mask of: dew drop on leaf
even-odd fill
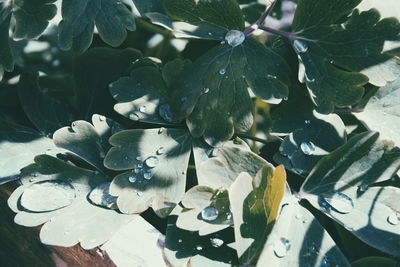
[[[137,193],[137,197],[138,195],[139,197],[143,195],[143,192],[142,191],[138,191]]]
[[[207,94],[210,90],[208,87],[204,87],[206,88],[203,88],[202,92],[203,94]]]
[[[368,190],[369,186],[366,184],[359,186],[358,189],[359,192],[364,192]]]
[[[204,248],[202,246],[198,245],[197,247],[196,245],[196,250],[200,251]]]
[[[245,38],[245,36],[243,32],[236,30],[231,30],[226,34],[225,39],[226,41],[230,46],[235,47],[242,44],[244,42]]]
[[[150,171],[146,171],[143,175],[144,179],[149,180],[153,177],[153,173],[149,170]]]
[[[224,75],[226,72],[227,71],[223,68],[219,70],[219,74]]]
[[[105,153],[104,152],[100,152],[99,155],[100,158],[104,158],[105,157]]]
[[[392,225],[398,225],[400,222],[400,214],[395,212],[391,214],[387,217],[387,222]]]
[[[290,241],[287,239],[282,237],[278,240],[276,240],[273,244],[273,248],[274,252],[277,257],[282,258],[286,256],[289,251],[291,247]]]
[[[162,134],[166,129],[163,127],[161,127],[158,132],[158,134]]]
[[[303,53],[307,52],[308,48],[307,44],[304,42],[299,40],[295,40],[293,44],[294,48],[297,53]]]
[[[315,151],[315,147],[313,143],[311,142],[302,142],[300,146],[301,149],[304,154],[308,155],[312,155]]]
[[[105,121],[106,119],[106,117],[101,115],[100,117],[99,115],[99,121]]]
[[[354,208],[354,204],[352,199],[346,195],[342,193],[335,193],[333,196],[329,197],[325,197],[324,200],[334,209],[338,212],[344,214],[350,213],[353,209]]]
[[[312,122],[309,120],[305,120],[305,124],[310,124]]]
[[[217,248],[221,247],[224,243],[225,242],[221,239],[217,238],[211,238],[210,241],[212,246]]]
[[[140,117],[135,113],[131,113],[130,115],[129,113],[129,119],[133,120],[134,121],[139,121]]]
[[[88,197],[89,199],[93,204],[109,208],[116,208],[116,203],[117,197],[110,195],[109,190],[110,183],[105,183],[100,185],[95,188],[90,192]]]
[[[165,153],[165,148],[163,147],[161,147],[156,151],[157,155],[161,155]]]
[[[212,221],[216,219],[217,219],[218,215],[218,210],[216,208],[209,206],[205,208],[201,211],[201,216],[203,220],[208,221]]]
[[[128,181],[131,183],[135,183],[137,179],[137,177],[133,175],[128,177]],[[136,174],[136,171],[135,172]]]
[[[150,168],[152,168],[156,167],[159,162],[158,158],[154,156],[151,156],[145,160],[145,164]]]
[[[71,184],[66,182],[49,180],[50,181],[44,181],[33,184],[26,189],[25,190],[20,199],[21,206],[26,209],[31,211],[40,212],[50,211],[59,209],[70,205],[74,200],[76,196],[75,189]]]
[[[140,107],[139,110],[140,112],[145,113],[147,109],[145,105],[144,105]]]
[[[138,155],[135,159],[138,161],[141,161],[143,159],[139,156]]]

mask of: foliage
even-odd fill
[[[87,250],[102,245],[128,222],[143,227],[143,217],[166,236],[162,247],[165,262],[173,266],[350,266],[393,266],[400,253],[400,22],[391,15],[388,5],[368,0],[300,0],[296,1],[216,0],[89,0],[82,1],[26,0],[0,1],[0,182],[18,181],[18,186],[9,198],[8,205],[16,213],[15,223],[30,227],[42,225],[39,237],[44,244],[62,246],[80,245]]]

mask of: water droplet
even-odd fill
[[[313,143],[311,142],[302,142],[300,146],[301,149],[304,154],[308,155],[312,155],[315,151],[315,147]]]
[[[106,117],[102,115],[99,116],[99,121],[105,121],[106,119]]]
[[[102,184],[101,184],[95,188],[90,192],[88,197],[89,199],[93,204],[112,209],[117,208],[116,204],[117,198],[117,197],[110,195],[109,191],[110,183],[104,183]]]
[[[137,161],[141,161],[142,160],[141,156],[136,156],[136,158],[135,158]]]
[[[139,121],[140,117],[139,118],[138,114],[134,113],[130,113],[132,114],[129,114],[129,119],[133,120],[134,121]]]
[[[105,153],[101,151],[99,154],[100,159],[101,158],[104,158],[105,157]]]
[[[207,87],[206,87],[202,89],[202,93],[205,94],[206,94],[211,90]]]
[[[167,129],[163,127],[162,127],[158,130],[158,134],[164,133],[163,132]]]
[[[352,211],[354,207],[354,204],[352,199],[346,195],[342,193],[335,193],[333,196],[329,197],[324,197],[324,200],[335,210],[340,213],[345,214],[346,214]]]
[[[157,155],[161,155],[165,153],[165,148],[164,147],[160,147],[157,151],[157,153],[156,151]]]
[[[308,219],[305,219],[301,222],[305,224],[308,223]]]
[[[182,239],[178,239],[178,243],[182,243]]]
[[[286,101],[288,100],[288,97],[284,97],[283,100]]]
[[[139,197],[143,195],[143,192],[142,191],[138,191],[137,193],[137,197],[138,195]]]
[[[143,168],[143,164],[144,163],[140,162],[136,164],[136,167],[140,169]]]
[[[364,192],[368,190],[369,186],[370,185],[365,184],[364,185],[360,185],[358,188],[359,193],[360,192]]]
[[[278,77],[273,75],[268,74],[267,77],[270,78],[275,79]]]
[[[133,176],[129,176],[128,179],[130,183],[135,183],[137,179],[137,177],[132,175]]]
[[[212,221],[218,218],[218,210],[216,208],[209,206],[205,208],[201,211],[201,216],[203,220],[208,221]]]
[[[68,230],[67,229],[64,233],[64,235],[69,235],[71,232]]]
[[[196,245],[196,250],[200,251],[204,248],[202,246],[198,245],[197,247]]]
[[[308,48],[307,44],[304,42],[299,40],[295,40],[293,43],[294,48],[297,53],[303,53],[307,52]]]
[[[143,175],[144,179],[149,180],[153,177],[153,173],[149,170],[150,171],[146,171]]]
[[[210,32],[208,32],[208,35],[210,36],[214,35]]]
[[[310,124],[312,122],[309,120],[305,120],[305,124]]]
[[[147,109],[145,105],[144,105],[140,107],[139,110],[140,112],[145,113]]]
[[[168,104],[164,104],[159,107],[159,114],[165,121],[170,122],[176,122],[176,119],[174,117],[170,107]]]
[[[156,167],[159,162],[158,158],[154,156],[151,156],[145,160],[146,165],[150,168],[152,168]]]
[[[219,70],[219,74],[224,75],[226,73],[226,69],[224,68],[223,68]]]
[[[277,257],[282,258],[286,256],[291,247],[290,241],[287,239],[282,237],[274,242],[273,247],[274,252]]]
[[[221,239],[217,238],[211,238],[210,241],[212,246],[217,248],[221,247],[224,243],[225,242]]]
[[[390,214],[387,218],[387,222],[392,225],[398,225],[400,222],[400,213],[395,213],[397,212]]]
[[[235,47],[242,44],[244,42],[245,38],[245,36],[243,32],[236,30],[231,30],[226,34],[225,39],[226,41],[230,46]]]

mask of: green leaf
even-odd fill
[[[224,229],[228,227],[232,224],[232,215],[229,209],[229,205],[228,190],[223,190],[213,189],[209,187],[199,185],[191,188],[185,194],[181,202],[184,208],[184,209],[179,215],[176,224],[179,228],[190,231],[198,231],[200,236],[207,235]]]
[[[137,8],[139,12],[142,16],[147,13],[152,12],[162,12],[163,10],[163,1],[161,0],[148,0],[144,1],[140,0],[133,0],[133,2],[136,8]]]
[[[11,15],[11,5],[7,6],[0,4],[0,37],[1,35],[0,42],[0,81],[2,78],[4,71],[12,71],[14,67],[14,60],[10,45],[9,31]]]
[[[390,63],[391,67],[379,67],[380,64],[392,60],[393,56],[383,52],[384,42],[388,40],[396,40],[400,31],[400,24],[395,18],[387,18],[380,20],[380,15],[375,9],[360,13],[355,10],[348,20],[341,27],[338,23],[344,22],[339,19],[349,13],[359,1],[345,1],[341,0],[333,1],[323,1],[305,0],[300,2],[297,9],[293,27],[296,32],[293,45],[304,67],[300,72],[300,79],[305,81],[317,106],[317,110],[323,113],[329,113],[333,111],[335,106],[344,107],[357,103],[362,97],[364,90],[362,86],[369,81],[374,83],[374,77],[379,75],[383,77],[389,76],[394,77],[390,73],[398,68],[395,62]],[[326,12],[313,12],[318,9]]]
[[[17,213],[15,217],[15,222],[20,225],[33,227],[44,223],[40,233],[41,242],[48,245],[53,245],[66,247],[73,246],[79,242],[84,249],[92,249],[106,242],[113,234],[117,229],[135,218],[135,216],[122,214],[110,209],[105,209],[91,204],[87,199],[88,193],[94,188],[105,181],[106,177],[95,173],[95,172],[79,168],[47,155],[43,155],[35,158],[35,163],[23,169],[21,176],[22,186],[16,189],[9,199],[8,203],[11,209]],[[54,211],[42,212],[37,212],[31,211],[18,204],[25,194],[31,194],[30,190],[42,189],[35,193],[38,197],[28,202],[32,205],[33,201],[42,202],[44,205],[60,198],[60,195],[54,194],[50,184],[61,184],[59,183],[68,184],[72,187],[75,194],[75,197],[70,205]],[[48,186],[47,191],[37,186],[46,182]]]
[[[388,84],[384,87],[380,88],[376,94],[371,98],[363,111],[359,113],[354,113],[354,115],[366,125],[371,130],[379,131],[382,138],[393,141],[395,145],[400,147],[400,79],[398,79],[394,82]]]
[[[265,244],[259,259],[256,267],[269,266],[281,267],[290,266],[350,266],[346,258],[336,245],[335,242],[314,216],[306,209],[299,205],[298,200],[287,190],[282,202],[281,211]]]
[[[110,193],[115,196],[118,196],[117,204],[120,210],[125,213],[141,213],[151,206],[161,216],[166,216],[181,199],[185,191],[186,177],[186,172],[192,146],[192,139],[185,130],[177,129],[162,129],[128,130],[120,132],[112,136],[109,141],[113,146],[106,156],[104,163],[107,168],[114,170],[127,170],[127,171],[115,177],[110,188]]]
[[[14,33],[14,38],[19,39],[32,39],[36,38],[41,35],[48,25],[50,20],[56,15],[57,9],[56,5],[52,4],[57,0],[14,0],[13,3],[13,14],[15,18],[16,22]]]
[[[392,148],[384,141],[378,140],[379,133],[369,132],[356,135],[350,139],[347,143],[319,161],[306,180],[301,189],[300,195],[327,215],[341,224],[364,242],[384,252],[398,256],[400,249],[399,226],[397,216],[400,212],[398,204],[400,197],[400,189],[390,186],[384,187],[374,186],[374,183],[390,180],[400,168],[400,148]]]
[[[127,30],[134,31],[136,27],[134,20],[133,15],[125,5],[119,0],[71,0],[62,2],[62,20],[59,25],[59,39],[60,47],[65,50],[72,49],[76,52],[81,53],[88,49],[92,40],[95,25],[103,41],[112,46],[119,46],[125,39],[127,34]]]
[[[74,63],[74,73],[77,90],[77,96],[76,96],[81,117],[86,120],[89,120],[93,114],[102,114],[108,117],[112,117],[116,115],[112,110],[115,102],[109,92],[108,88],[109,84],[122,76],[126,76],[130,67],[134,61],[142,57],[141,53],[137,50],[133,49],[126,49],[120,50],[103,47],[100,47],[91,49],[84,54],[78,57]]]
[[[35,156],[41,154],[48,154],[55,155],[59,153],[65,152],[65,150],[56,147],[51,139],[43,135],[32,129],[5,121],[0,121],[0,158],[2,159],[0,162],[0,183],[9,182],[7,181],[18,179],[18,174],[20,173],[20,169],[32,163]]]
[[[309,173],[318,161],[324,156],[328,154],[346,142],[346,129],[344,124],[340,117],[335,114],[330,114],[331,118],[323,120],[315,120],[304,122],[303,128],[298,129],[293,132],[283,140],[279,149],[279,153],[274,154],[274,160],[279,164],[283,164],[286,168],[291,170],[296,173],[301,175],[305,173]],[[317,119],[319,113],[315,113]],[[320,116],[323,118],[328,116]]]
[[[395,267],[396,265],[396,261],[392,259],[385,257],[366,257],[357,260],[352,263],[352,267],[372,267],[376,266],[385,267]]]
[[[82,120],[73,122],[71,127],[65,127],[58,130],[53,134],[54,144],[69,151],[81,158],[99,170],[103,172],[107,171],[103,164],[103,161],[106,154],[110,147],[108,140],[112,133],[112,128],[115,123],[111,120],[103,116],[95,115],[92,118],[93,125],[88,122]]]
[[[166,0],[164,3],[165,9],[168,16],[175,20],[182,21],[187,25],[188,31],[201,32],[200,36],[209,39],[222,39],[229,30],[244,30],[244,22],[243,15],[237,2],[233,0],[220,0],[216,1],[200,0]],[[193,25],[190,30],[189,25]]]
[[[21,75],[18,92],[22,107],[27,117],[28,117],[38,130],[45,134],[51,134],[58,129],[67,125],[70,124],[74,117],[74,111],[68,106],[49,96],[45,90],[39,87],[38,80],[39,76],[37,72],[26,72]]]
[[[224,146],[214,151],[213,153],[213,157],[200,163],[197,170],[198,182],[200,185],[209,186],[212,188],[223,188],[228,189],[236,179],[240,173],[245,172],[254,177],[261,168],[266,167],[273,170],[273,166],[265,160],[256,154],[250,151],[248,147],[244,148],[239,146]]]
[[[216,145],[220,142],[231,138],[235,130],[242,131],[247,131],[253,123],[252,113],[252,104],[248,90],[249,86],[255,95],[271,103],[278,103],[288,95],[288,85],[290,84],[289,69],[285,61],[271,50],[253,39],[247,39],[240,45],[233,47],[227,44],[216,47],[205,54],[193,63],[180,77],[173,85],[174,91],[170,99],[172,110],[178,119],[188,118],[186,122],[192,135],[196,137],[203,136],[210,145]]]
[[[278,166],[274,171],[267,167],[262,168],[257,174],[254,179],[247,173],[241,173],[232,185],[229,191],[229,197],[232,209],[234,224],[236,245],[240,263],[245,264],[250,264],[255,265],[262,251],[265,242],[277,217],[283,195],[285,190],[286,176],[283,166]]]

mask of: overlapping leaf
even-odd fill
[[[0,79],[1,81],[4,71],[12,71],[14,67],[14,60],[10,45],[9,31],[11,16],[11,10],[12,6],[1,3],[0,6],[0,47],[1,47],[0,52]]]
[[[378,139],[378,133],[366,132],[351,138],[347,143],[319,161],[306,180],[299,193],[313,205],[341,224],[363,241],[380,250],[393,255],[399,255],[399,235],[400,227],[398,214],[399,210],[400,189],[391,186],[383,187],[374,185],[374,183],[388,180],[400,169],[400,149],[396,147],[392,148],[384,141]]]
[[[127,30],[134,31],[136,27],[133,16],[127,7],[123,4],[121,0],[71,0],[62,2],[62,15],[63,19],[59,25],[59,42],[61,48],[67,50],[72,48],[75,51],[81,53],[88,49],[92,41],[94,27],[96,26],[100,36],[105,42],[112,46],[119,46],[124,40],[127,34]]]
[[[265,244],[257,264],[258,267],[267,266],[285,267],[286,266],[351,266],[347,260],[328,233],[310,212],[298,204],[298,199],[291,195],[287,188],[284,196],[280,213]]]
[[[271,103],[278,103],[288,95],[289,75],[289,69],[285,61],[278,55],[268,48],[254,40],[248,39],[241,44],[234,47],[226,44],[217,47],[206,53],[192,64],[173,85],[174,91],[170,99],[172,109],[178,120],[187,117],[186,122],[192,135],[198,137],[203,136],[209,144],[216,145],[220,142],[231,138],[235,131],[245,131],[249,129],[253,122],[251,110],[252,105],[248,89],[251,88],[255,95]]]
[[[353,113],[357,118],[366,124],[367,127],[372,130],[379,131],[382,138],[393,141],[395,145],[400,147],[400,79],[398,79],[394,82],[388,84],[384,87],[380,88],[376,94],[371,98],[363,111],[359,113]]]
[[[283,166],[278,166],[274,171],[267,167],[261,169],[254,178],[246,173],[240,174],[230,189],[229,193],[229,197],[232,209],[235,231],[236,248],[239,258],[240,263],[245,264],[256,264],[263,248],[266,239],[271,231],[278,214],[281,205],[281,201],[284,194],[286,179],[286,175]]]
[[[387,18],[380,20],[380,14],[375,10],[371,10],[360,13],[356,10],[342,26],[338,24],[343,22],[343,17],[349,14],[360,1],[359,0],[349,1],[340,0],[334,1],[327,1],[304,0],[299,2],[293,25],[296,35],[293,45],[304,67],[303,72],[300,73],[300,79],[304,79],[320,112],[329,113],[333,111],[335,106],[342,107],[354,104],[360,100],[364,91],[362,86],[369,81],[374,82],[372,75],[379,75],[385,77],[390,68],[376,68],[371,72],[371,68],[392,59],[392,55],[382,52],[385,41],[398,39],[400,28],[399,22],[393,18]],[[325,10],[322,13],[316,10]],[[364,72],[367,76],[360,74]]]
[[[135,216],[121,214],[113,210],[102,208],[91,204],[87,198],[88,193],[98,185],[106,181],[106,177],[95,172],[79,168],[47,155],[35,157],[35,163],[23,169],[21,179],[23,185],[16,189],[10,197],[8,203],[11,209],[16,212],[15,223],[31,227],[44,224],[39,235],[43,244],[62,246],[73,246],[79,242],[84,249],[91,249],[107,241],[118,228],[135,218]],[[60,200],[70,200],[66,206],[60,206]],[[27,201],[21,202],[24,197]]]

